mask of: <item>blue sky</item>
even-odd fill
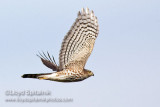
[[[62,107],[64,106],[77,107],[87,106],[98,107],[159,107],[160,105],[159,98],[160,100],[160,22],[160,0],[81,0],[22,0],[0,0],[0,47],[1,51],[0,58],[1,59],[0,63],[1,79],[0,102],[2,106],[7,107],[13,106],[20,107],[36,106],[43,107],[47,105],[50,106],[57,106]],[[39,51],[43,50],[44,52],[48,51],[55,56],[56,61],[58,62],[58,58],[59,52],[63,38],[66,34],[75,20],[78,12],[83,7],[87,7],[92,10],[98,18],[100,32],[95,44],[94,50],[87,63],[85,68],[92,70],[96,76],[87,79],[81,82],[73,83],[61,83],[49,81],[43,81],[32,79],[24,79],[20,76],[26,73],[42,73],[53,72],[44,66],[36,55]],[[73,102],[65,103],[9,103],[5,102],[5,99],[18,97],[14,96],[7,97],[5,93],[7,90],[24,91],[24,90],[39,91],[39,90],[46,91],[48,90],[52,92],[52,98],[73,98]]]

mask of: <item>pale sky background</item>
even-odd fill
[[[59,107],[67,106],[65,107],[160,107],[160,0],[0,0],[0,69],[1,76],[0,79],[1,86],[0,91],[0,103],[1,107],[9,107],[13,106],[18,107],[36,107],[34,106],[42,107],[46,106]],[[87,63],[85,68],[92,70],[96,76],[87,79],[81,82],[73,83],[61,83],[43,80],[43,81],[32,79],[24,79],[20,76],[26,73],[45,73],[53,71],[44,66],[36,55],[39,51],[43,50],[44,52],[48,51],[55,56],[57,63],[62,40],[75,20],[78,12],[83,6],[93,10],[98,19],[100,32],[95,44],[94,50]],[[40,90],[44,91],[48,90],[52,92],[52,98],[73,98],[73,102],[65,103],[7,103],[6,104],[5,99],[10,98],[4,94],[8,90],[18,91],[31,90]]]

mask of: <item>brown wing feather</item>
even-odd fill
[[[48,52],[47,52],[48,55],[48,58],[47,55],[46,55],[43,53],[43,55],[40,54],[39,52],[39,55],[37,55],[41,59],[42,63],[46,66],[54,71],[59,71],[60,70],[59,67],[56,64],[53,56],[53,60],[51,58]],[[53,62],[54,61],[54,62]]]
[[[88,8],[86,10],[82,9],[82,12],[79,12],[76,20],[67,34],[64,39],[62,43],[62,44],[59,56],[59,67],[63,69],[67,68],[74,69],[83,69],[86,63],[86,62],[92,51],[94,46],[95,40],[97,38],[99,30],[98,28],[98,24],[97,19],[94,14],[92,10],[91,13]]]
[[[41,59],[42,63],[49,68],[50,68],[54,71],[57,71],[58,67],[54,64],[49,61],[42,58]]]

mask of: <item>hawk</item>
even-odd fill
[[[62,82],[74,82],[81,81],[91,76],[94,76],[93,72],[84,68],[87,61],[93,49],[95,41],[98,35],[99,31],[99,27],[97,19],[97,17],[95,16],[93,11],[90,11],[87,7],[86,9],[82,8],[82,10],[78,12],[77,18],[67,34],[64,38],[63,42],[62,43],[60,52],[59,57],[59,67],[56,63],[53,56],[51,57],[49,53],[47,51],[47,54],[40,54],[36,56],[39,56],[43,64],[54,71],[56,71],[57,72],[50,73],[30,74],[25,74],[21,77],[26,78],[32,78],[48,80]]]

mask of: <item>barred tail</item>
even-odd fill
[[[26,74],[22,75],[22,78],[33,78],[38,79],[39,76],[48,75],[49,74],[53,74],[51,73],[42,73],[40,74]]]

